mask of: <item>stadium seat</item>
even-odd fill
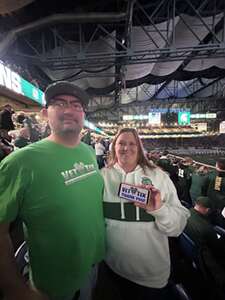
[[[183,232],[180,236],[179,239],[179,243],[182,251],[186,256],[193,264],[194,268],[195,267],[197,266],[195,264],[198,258],[198,254],[199,250],[195,243],[194,242],[187,234]]]
[[[191,300],[190,296],[188,296],[188,295],[184,288],[182,284],[175,284],[177,285],[173,285],[172,288],[173,296],[173,300]]]
[[[192,281],[192,285],[196,285],[195,290],[198,289],[202,295],[202,299],[208,299],[212,300],[216,299],[219,300],[225,299],[224,289],[220,284],[221,280],[218,280],[219,274],[223,274],[221,272],[221,268],[217,263],[215,266],[215,260],[212,255],[208,248],[204,247],[198,247],[193,241],[187,234],[183,232],[179,237],[179,241],[180,247],[186,259],[191,263],[194,270],[196,270],[197,277],[194,279],[190,278],[190,281]],[[193,272],[194,277],[195,272]]]
[[[182,200],[180,200],[181,204],[187,208],[189,209],[193,206],[191,204],[186,201]]]
[[[214,228],[218,235],[219,234],[221,236],[225,237],[225,229],[217,225],[215,226],[214,227]]]
[[[24,241],[17,250],[15,254],[15,257],[16,261],[19,271],[26,279],[27,281],[29,278],[29,256],[27,246],[25,241]]]

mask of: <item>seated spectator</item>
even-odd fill
[[[187,222],[185,230],[184,230],[196,244],[200,247],[204,246],[210,249],[214,255],[216,259],[220,260],[225,268],[225,244],[224,240],[218,238],[213,226],[210,221],[209,216],[210,209],[212,208],[212,201],[207,197],[201,196],[196,199],[196,202],[194,208],[191,208],[190,211],[191,215]]]
[[[1,110],[0,113],[0,132],[2,137],[10,141],[12,141],[11,140],[8,134],[8,131],[16,129],[15,128],[15,127],[12,120],[12,116],[14,112],[12,107],[10,104],[6,104],[3,108],[2,112]]]
[[[25,113],[21,111],[22,112],[19,112],[16,118],[16,122],[20,124],[21,125],[23,125],[23,123],[26,118],[26,117]]]
[[[24,128],[20,129],[18,137],[15,139],[14,144],[17,148],[22,148],[28,145],[29,143],[30,145],[30,136],[28,128]]]
[[[7,139],[0,137],[0,161],[5,157],[12,152],[14,148],[13,146]]]
[[[215,230],[208,217],[210,210],[212,207],[212,201],[207,197],[202,196],[197,198],[194,208],[190,209],[191,217],[187,220],[187,224],[184,231],[195,243],[201,251],[201,258],[216,283],[216,285],[223,289],[225,282],[225,242],[222,238],[218,238],[217,234]]]

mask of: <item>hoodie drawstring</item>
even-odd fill
[[[125,219],[125,212],[124,207],[124,203],[122,199],[120,199],[120,203],[121,215],[121,219]]]

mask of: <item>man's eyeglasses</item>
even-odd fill
[[[75,101],[71,101],[71,102],[55,100],[56,101],[52,101],[49,105],[51,105],[58,108],[64,110],[62,109],[70,108],[76,111],[80,112],[84,111],[84,108],[83,107],[79,102]]]

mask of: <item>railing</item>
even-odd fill
[[[200,162],[194,161],[193,159],[193,164],[196,164],[201,166],[205,166],[212,169],[216,169],[216,167],[212,165],[207,164]],[[168,153],[168,156],[173,157],[180,160],[183,160],[184,158],[180,156],[175,155],[170,153],[169,155]]]

